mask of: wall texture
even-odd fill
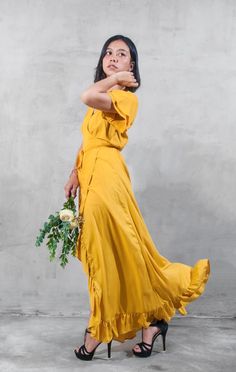
[[[235,122],[236,114],[235,96],[236,92],[236,2],[228,0],[143,0],[91,1],[76,0],[0,0],[0,61],[1,185],[0,313],[14,313],[62,315],[88,314],[87,279],[78,260],[73,257],[64,271],[57,261],[49,262],[46,247],[34,247],[35,238],[42,223],[50,214],[60,209],[65,199],[63,189],[82,139],[80,128],[86,108],[79,100],[80,92],[92,82],[94,70],[104,41],[113,34],[121,33],[133,39],[139,51],[142,86],[137,92],[139,100],[139,112],[134,125],[129,131],[129,143],[123,152],[131,175],[134,191],[145,220],[160,253],[173,261],[180,261],[191,265],[200,258],[210,257],[212,274],[204,295],[189,307],[189,315],[224,316],[235,316],[235,282],[236,252],[235,248],[236,152],[235,148],[236,130]]]

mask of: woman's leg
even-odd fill
[[[91,337],[90,333],[87,332],[85,335],[84,339],[84,343],[88,352],[91,352],[99,343],[100,342],[95,339]],[[90,318],[92,314],[92,310],[90,308],[90,316],[89,314]],[[77,352],[79,349],[79,347],[77,347],[76,350]],[[87,327],[88,329],[88,326]]]

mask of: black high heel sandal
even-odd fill
[[[143,341],[137,344],[140,348],[141,350],[140,352],[136,351],[133,348],[132,350],[134,354],[135,355],[139,357],[148,357],[151,355],[153,347],[153,345],[157,337],[160,335],[162,336],[163,345],[163,349],[165,352],[166,348],[166,343],[165,343],[167,331],[168,329],[168,323],[163,320],[157,320],[157,321],[150,324],[149,326],[155,326],[159,328],[159,329],[153,336],[151,345]],[[142,330],[142,341],[143,339],[143,328]]]
[[[76,349],[74,350],[76,357],[82,360],[88,360],[86,361],[92,360],[93,357],[96,349],[101,343],[101,342],[90,352],[86,349],[85,345],[86,335],[88,333],[92,333],[86,328],[84,336],[84,345],[81,346],[78,351]],[[108,350],[108,358],[112,357],[111,356],[111,346],[112,340],[107,344]]]

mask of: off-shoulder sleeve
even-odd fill
[[[138,107],[138,100],[136,95],[129,91],[118,90],[114,90],[107,93],[111,98],[114,106],[116,110],[116,113],[111,113],[103,112],[103,117],[119,131],[123,132],[129,128],[132,124],[136,116]]]

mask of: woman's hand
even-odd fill
[[[77,174],[75,170],[73,170],[70,175],[69,178],[69,179],[65,186],[64,185],[65,196],[67,199],[71,196],[73,196],[75,198],[77,195],[77,190],[80,184],[79,185],[79,180]]]
[[[138,85],[138,83],[135,78],[133,72],[127,71],[118,71],[120,72],[116,72],[113,76],[115,76],[116,80],[118,85],[129,87],[137,87]]]

